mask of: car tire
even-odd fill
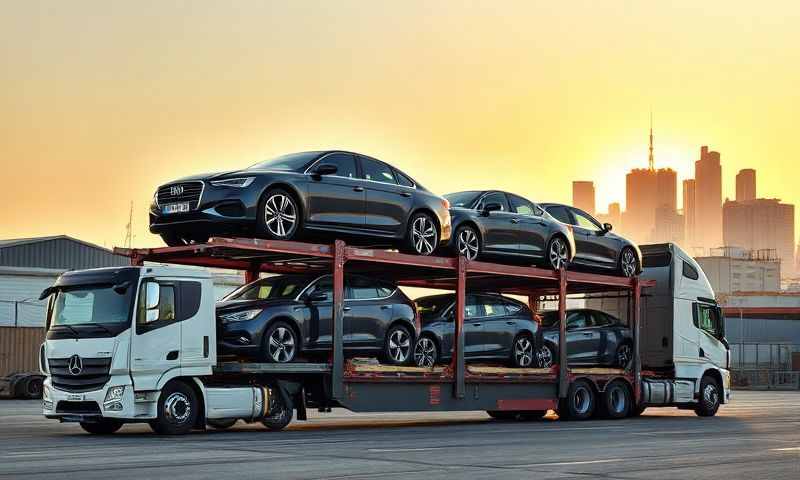
[[[712,377],[708,375],[704,375],[701,380],[700,387],[700,395],[699,402],[695,409],[695,413],[699,416],[706,417],[711,417],[716,414],[720,406],[722,394],[721,389],[717,381]]]
[[[565,268],[568,266],[570,254],[570,248],[565,238],[560,235],[556,235],[548,242],[545,261],[548,267],[554,270],[558,271],[563,264]]]
[[[517,419],[520,413],[516,411],[502,411],[490,410],[485,412],[492,418],[496,420],[508,421]]]
[[[405,365],[414,357],[414,340],[409,328],[401,324],[395,324],[390,327],[386,334],[384,343],[383,354],[383,359],[387,364],[394,365]]]
[[[100,435],[107,435],[112,434],[119,430],[122,426],[123,422],[119,420],[107,418],[103,418],[96,422],[80,422],[80,425],[83,430],[91,434]]]
[[[258,234],[274,240],[281,240],[288,241],[296,238],[302,230],[303,213],[298,202],[292,194],[282,188],[272,188],[265,193],[259,203],[257,224]]]
[[[439,349],[435,340],[429,335],[423,335],[416,342],[414,350],[414,364],[419,367],[431,368],[439,363]]]
[[[269,325],[264,334],[262,339],[261,358],[268,363],[290,363],[296,359],[300,344],[295,330],[287,323],[283,321],[277,321]]]
[[[617,368],[626,369],[630,367],[633,360],[633,349],[632,345],[628,342],[624,342],[616,349],[614,360],[614,364]]]
[[[189,433],[195,426],[200,410],[200,404],[194,390],[188,385],[181,381],[171,381],[162,390],[157,405],[157,418],[149,422],[150,426],[156,433],[164,435],[180,435]]]
[[[631,393],[626,383],[620,380],[615,380],[606,385],[605,389],[601,396],[601,404],[598,410],[602,417],[613,419],[624,418],[628,416],[631,410],[632,398]]]
[[[439,228],[431,215],[424,212],[417,212],[410,217],[408,221],[404,249],[406,251],[418,255],[427,256],[432,255],[437,248],[440,236]]]
[[[279,431],[285,428],[292,421],[293,415],[293,406],[290,398],[285,398],[277,388],[270,388],[269,407],[270,415],[261,419],[261,423],[270,430],[275,431]]]
[[[579,379],[573,382],[569,387],[566,398],[560,399],[558,412],[560,418],[567,420],[585,420],[591,417],[594,412],[596,404],[596,396],[592,385],[586,380]]]
[[[557,363],[557,355],[555,350],[550,346],[545,344],[540,347],[536,353],[536,363],[539,368],[550,368]]]
[[[217,430],[223,430],[227,429],[231,427],[237,423],[238,419],[234,418],[230,418],[228,419],[209,419],[206,421],[207,425]]]
[[[534,366],[535,360],[533,340],[530,334],[523,333],[514,338],[512,346],[512,356],[511,361],[513,366],[517,368],[530,368]]]
[[[639,261],[633,248],[629,247],[622,248],[620,255],[618,269],[620,275],[628,278],[636,276],[639,272],[640,268]]]
[[[473,226],[465,225],[458,228],[455,234],[455,250],[458,255],[463,256],[469,260],[474,260],[478,259],[481,253],[481,240],[478,232]]]

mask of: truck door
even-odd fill
[[[142,282],[137,303],[136,319],[131,347],[131,373],[135,390],[151,390],[156,389],[157,382],[165,372],[175,368],[180,368],[181,328],[176,315],[178,282],[150,279]]]
[[[205,372],[186,370],[194,368],[207,368],[215,364],[216,352],[213,334],[216,327],[214,300],[209,292],[213,292],[213,284],[206,279],[207,285],[205,293],[201,281],[183,281],[178,282],[179,289],[177,311],[177,315],[181,328],[181,334],[180,363],[183,375],[203,374]]]

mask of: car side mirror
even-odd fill
[[[603,228],[605,232],[609,232],[611,231],[613,227],[612,224],[608,223],[604,223],[603,226]]]
[[[482,211],[484,215],[488,215],[493,211],[498,211],[502,210],[502,206],[498,203],[493,202],[491,203],[485,204],[483,209]]]
[[[320,291],[315,291],[317,292],[313,292],[306,296],[306,300],[308,303],[315,302],[325,301],[329,298],[328,297],[325,293]]]
[[[319,165],[314,169],[314,174],[319,176],[328,175],[333,175],[337,173],[338,169],[337,165],[331,164],[323,163]]]

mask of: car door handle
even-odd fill
[[[381,305],[381,307],[379,308],[386,310],[384,309],[389,309],[392,307],[389,305]]]
[[[363,192],[364,190],[364,188],[360,186],[356,186],[358,187],[354,187],[353,190],[357,192]]]
[[[583,335],[586,336],[591,336],[594,334],[591,332],[584,332]]]
[[[411,193],[407,192],[403,192],[400,194],[404,197],[411,197],[412,195]]]
[[[479,323],[472,323],[471,325],[475,327],[479,327],[483,324]]]
[[[507,325],[511,326],[515,325],[515,322],[509,321],[506,322]]]
[[[346,312],[351,310],[351,307],[347,306],[345,306],[344,308],[343,306],[343,311],[345,311]]]
[[[521,221],[518,218],[514,218],[510,220],[512,224],[517,224]]]

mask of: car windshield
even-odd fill
[[[482,192],[478,191],[467,191],[461,192],[451,193],[443,196],[450,202],[451,207],[460,207],[464,208],[469,207]]]
[[[238,288],[223,298],[221,301],[240,300],[274,300],[293,299],[314,279],[306,276],[274,276],[255,281]]]
[[[303,171],[305,167],[319,156],[321,152],[302,152],[283,155],[275,158],[254,164],[247,168],[257,170],[261,169],[291,171]]]
[[[126,323],[129,321],[131,311],[132,293],[133,288],[116,289],[110,285],[108,286],[97,286],[75,287],[59,290],[56,294],[53,304],[50,321],[50,326],[68,325]]]
[[[432,320],[439,317],[449,307],[453,300],[451,295],[439,295],[441,296],[436,296],[420,298],[415,301],[417,308],[422,320]]]

